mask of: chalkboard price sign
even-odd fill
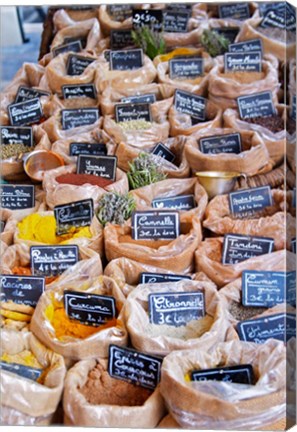
[[[94,124],[99,118],[99,112],[97,108],[83,108],[79,109],[61,109],[61,114],[62,130],[66,130],[78,127]]]
[[[230,53],[239,52],[253,52],[257,51],[262,53],[263,51],[262,43],[261,39],[252,39],[254,40],[249,40],[242,42],[231,44],[229,46],[229,51]]]
[[[157,209],[161,209],[165,208],[169,209],[173,209],[181,211],[188,211],[194,208],[195,206],[195,202],[194,195],[181,195],[179,196],[172,197],[166,198],[157,198],[152,201],[152,207]]]
[[[17,275],[0,275],[1,292],[0,297],[2,302],[12,301],[17,304],[22,304],[31,306],[35,307],[40,297],[44,291],[45,285],[45,279],[42,277],[27,276]]]
[[[134,212],[132,216],[132,238],[135,240],[170,240],[174,239],[178,237],[180,228],[179,213],[171,211],[143,211],[141,212]]]
[[[39,98],[43,96],[48,96],[51,94],[50,93],[45,91],[34,88],[32,88],[24,86],[20,86],[18,89],[16,97],[15,102],[16,103],[22,102],[28,100]]]
[[[107,5],[107,11],[111,18],[116,21],[123,21],[131,17],[132,17],[133,5],[129,4],[113,4],[111,5]]]
[[[271,190],[270,186],[264,186],[262,187],[246,189],[235,192],[229,193],[229,203],[230,209],[233,215],[243,215],[247,217],[252,216],[258,212],[268,207],[272,206],[272,199]]]
[[[124,103],[144,103],[149,104],[154,103],[156,102],[156,98],[155,94],[143,94],[145,95],[141,95],[126,97],[121,99],[121,102]]]
[[[244,261],[250,258],[267,254],[272,252],[274,247],[274,240],[270,238],[252,236],[248,236],[236,234],[226,234],[224,237],[222,260],[222,264],[236,264],[240,262]]]
[[[114,50],[124,49],[125,48],[135,46],[135,43],[132,37],[131,30],[112,30],[111,33],[110,38],[111,48]]]
[[[85,98],[97,99],[97,93],[94,84],[74,84],[72,85],[63,85],[62,88],[62,94],[64,99],[69,99],[82,97]]]
[[[230,134],[211,136],[206,137],[199,140],[199,144],[201,152],[205,154],[209,154],[232,153],[237,154],[241,153],[242,148],[241,141],[241,136],[238,132],[233,134]]]
[[[81,56],[79,55],[72,54],[68,56],[67,64],[67,68],[66,66],[67,71],[67,75],[73,76],[77,75],[81,75],[89,65],[95,61],[95,59],[93,58]]]
[[[229,43],[233,43],[235,40],[239,32],[239,27],[220,27],[216,28],[212,28],[211,30],[223,36],[231,42]]]
[[[120,104],[115,104],[115,112],[116,122],[125,122],[133,120],[143,120],[148,122],[152,122],[151,115],[150,104],[146,103],[135,103],[131,104],[125,103]]]
[[[54,48],[52,52],[54,57],[58,56],[59,54],[63,54],[69,52],[78,52],[82,51],[82,44],[80,40],[77,40],[61,45],[55,48]]]
[[[93,199],[89,199],[85,200],[82,200],[62,205],[54,206],[54,213],[56,221],[56,229],[57,235],[61,235],[69,232],[74,227],[83,227],[91,225],[94,214],[94,206]]]
[[[30,125],[39,122],[42,117],[43,117],[43,113],[39,97],[34,99],[27,100],[19,103],[15,103],[8,105],[8,112],[10,120],[11,125],[14,126]]]
[[[140,69],[143,65],[143,49],[132,49],[130,50],[125,50],[109,51],[110,70],[122,70],[120,71],[129,70]]]
[[[10,372],[33,381],[37,381],[40,377],[43,371],[42,369],[35,368],[27,366],[22,365],[17,363],[9,363],[4,361],[0,361],[0,369],[4,371]]]
[[[78,262],[78,245],[60,245],[58,246],[31,246],[30,251],[30,258],[32,274],[38,276],[58,276]]]
[[[32,127],[22,127],[6,126],[2,126],[0,127],[1,135],[1,144],[22,144],[26,146],[31,147],[33,146],[33,136]]]
[[[0,188],[1,207],[6,208],[12,210],[21,210],[35,207],[35,190],[33,185],[14,185],[2,184]]]
[[[70,156],[77,156],[81,154],[84,155],[106,155],[107,153],[107,149],[105,144],[89,143],[84,143],[74,142],[70,144]]]
[[[224,53],[224,64],[225,72],[241,71],[252,72],[262,72],[262,55],[260,51],[256,51],[252,52],[245,52],[247,53],[238,52]]]
[[[225,367],[213,368],[209,369],[197,370],[191,372],[191,380],[194,381],[202,382],[210,380],[215,381],[220,381],[230,383],[238,383],[252,385],[254,381],[253,367],[249,364],[239,365]]]
[[[219,10],[219,18],[224,19],[231,19],[229,18],[240,20],[245,20],[249,18],[250,18],[250,14],[249,5],[248,3],[231,3],[229,4],[223,4],[218,6]]]
[[[152,154],[154,154],[157,156],[161,157],[170,162],[173,162],[175,159],[175,155],[162,143],[158,143],[154,149],[153,148]]]
[[[157,31],[161,31],[163,27],[163,10],[151,9],[146,10],[142,9],[134,9],[133,12],[133,27],[134,29],[138,29],[144,26],[149,26],[152,30]]]
[[[251,95],[238,97],[237,100],[238,107],[240,114],[241,119],[260,117],[267,117],[275,115],[276,111],[274,105],[271,92],[267,91],[267,92],[256,93]]]
[[[184,77],[188,79],[193,79],[203,75],[204,73],[204,60],[201,58],[189,58],[187,59],[171,59],[169,62],[169,75],[171,79],[179,78]]]
[[[116,177],[117,157],[115,156],[95,156],[79,155],[77,163],[77,174],[86,174],[99,176],[114,181]]]
[[[206,99],[200,96],[198,96],[188,92],[180,90],[175,91],[174,103],[175,109],[180,112],[187,114],[196,119],[200,121],[205,121],[206,113],[205,114],[206,106]]]
[[[164,13],[164,30],[165,32],[176,33],[183,33],[187,32],[188,24],[189,19],[191,15],[191,11],[187,11],[173,10],[167,9]]]
[[[191,280],[191,277],[186,275],[169,274],[153,273],[149,273],[143,272],[142,274],[141,272],[139,283],[142,284],[148,284],[172,282],[177,282],[184,279],[187,280]]]

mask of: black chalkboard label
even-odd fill
[[[156,102],[156,98],[155,94],[143,94],[145,95],[140,95],[122,98],[121,101],[123,103],[145,103],[149,104],[154,103]]]
[[[106,49],[103,54],[106,61],[110,63],[110,58],[111,54],[110,56],[111,51],[110,49]]]
[[[157,293],[149,294],[148,298],[149,306],[149,315],[151,324],[164,325],[168,325],[178,327],[187,325],[190,321],[197,320],[205,316],[205,301],[203,292],[175,292],[173,293],[168,292],[164,293]]]
[[[54,207],[54,213],[56,221],[56,232],[58,236],[67,233],[72,230],[73,227],[85,227],[91,225],[94,214],[94,206],[93,199],[86,199],[66,204],[60,205]]]
[[[252,216],[265,208],[272,206],[272,199],[271,190],[270,186],[265,186],[261,187],[240,190],[229,194],[229,204],[232,215],[238,215],[246,217]]]
[[[204,73],[204,59],[200,58],[190,58],[186,59],[171,59],[169,62],[169,75],[171,79],[184,77],[187,79],[193,79],[203,75]]]
[[[67,71],[67,75],[73,76],[77,75],[77,76],[82,74],[89,65],[95,61],[95,59],[94,58],[86,57],[72,54],[68,56],[67,64],[67,68],[66,66]]]
[[[275,27],[283,29],[286,29],[286,14],[285,9],[279,9],[277,10],[268,10],[263,19],[260,26],[263,28],[271,27]]]
[[[130,50],[126,50],[110,51],[109,54],[110,70],[119,70],[121,71],[138,69],[143,66],[143,49],[132,49]]]
[[[31,306],[35,307],[40,297],[44,291],[45,285],[45,279],[42,277],[27,276],[19,275],[1,275],[0,278],[1,291],[0,298],[2,302],[12,301],[17,304],[22,304]]]
[[[141,353],[131,348],[124,348],[114,345],[110,345],[109,348],[108,371],[111,377],[125,381],[130,383],[136,385],[153,390],[156,388],[160,381],[162,359],[158,357]]]
[[[83,50],[86,46],[87,42],[87,38],[81,37],[83,38],[75,37],[65,37],[63,43],[63,45],[72,43],[76,42],[80,42]]]
[[[231,42],[229,43],[233,43],[235,40],[239,32],[239,27],[223,27],[219,28],[212,28],[211,30],[223,36]]]
[[[180,230],[180,221],[178,212],[168,211],[141,211],[132,213],[132,238],[135,240],[170,240],[175,239],[179,236]]]
[[[218,5],[219,13],[219,18],[224,19],[229,18],[240,20],[245,20],[249,18],[250,18],[250,14],[249,5],[248,3],[229,3],[231,4],[226,4]]]
[[[174,209],[180,211],[188,211],[192,209],[196,206],[195,202],[194,195],[181,195],[179,196],[172,197],[166,198],[157,198],[152,201],[152,207],[158,209],[164,209],[162,208],[170,209]]]
[[[4,361],[0,361],[0,368],[1,370],[9,372],[34,381],[37,381],[40,377],[43,371],[42,369],[35,368],[18,364],[19,363],[9,363]]]
[[[294,306],[296,305],[296,272],[281,272],[245,270],[242,274],[242,304],[245,306],[253,306],[269,308],[285,302]]]
[[[49,96],[50,94],[49,92],[37,89],[24,86],[20,86],[18,89],[14,104],[15,103],[19,103],[28,100],[39,98],[43,96]]]
[[[270,238],[252,236],[248,236],[236,234],[226,234],[224,237],[222,260],[222,264],[236,264],[240,262],[244,261],[250,258],[259,256],[273,252],[274,244],[274,240]]]
[[[1,206],[2,208],[6,208],[12,210],[19,210],[31,208],[35,207],[35,190],[33,185],[14,185],[2,184],[0,188]]]
[[[231,153],[238,154],[242,152],[241,140],[241,136],[238,132],[233,134],[230,134],[211,136],[199,139],[199,144],[201,152],[205,154],[210,154]]]
[[[67,44],[68,43],[59,46],[53,49],[52,52],[54,57],[58,56],[59,54],[63,54],[69,52],[80,52],[82,49],[82,45],[80,40],[76,40]]]
[[[123,21],[131,17],[132,17],[133,5],[131,4],[116,4],[112,5],[107,5],[107,11],[111,18],[115,21]]]
[[[291,242],[291,250],[295,255],[296,253],[296,237],[292,239]]]
[[[163,28],[163,10],[151,9],[146,10],[142,9],[134,9],[132,14],[133,16],[133,28],[136,29],[146,26],[150,27],[152,30],[157,31],[161,31]]]
[[[191,15],[191,11],[169,10],[168,9],[164,11],[164,30],[165,32],[176,33],[183,33],[187,32],[188,22]]]
[[[1,134],[0,136],[1,144],[22,144],[26,146],[31,147],[33,146],[33,134],[32,127],[23,127],[5,126],[1,126],[0,128]]]
[[[58,246],[31,246],[30,250],[30,254],[31,270],[33,275],[40,276],[57,276],[61,274],[69,268],[76,264],[79,258],[78,255],[79,253],[77,245],[60,245]]]
[[[74,142],[70,144],[70,156],[77,156],[81,154],[84,155],[106,155],[107,153],[107,149],[105,144],[88,143],[84,143]]]
[[[272,98],[272,95],[270,91],[265,92],[257,93],[251,95],[238,97],[237,102],[240,114],[241,119],[260,117],[267,117],[275,115],[276,112]]]
[[[99,176],[114,181],[116,177],[117,160],[117,156],[95,156],[79,155],[77,163],[77,174],[86,174]]]
[[[224,64],[225,72],[241,71],[252,72],[262,72],[262,55],[260,51],[256,51],[254,52],[248,52],[244,53],[240,52],[226,53],[224,55]]]
[[[94,84],[75,84],[73,85],[63,85],[62,88],[62,94],[64,99],[69,99],[82,97],[86,97],[94,99],[98,98],[97,97],[97,93]]]
[[[175,90],[174,105],[176,110],[182,113],[188,114],[188,115],[201,121],[205,121],[206,113],[205,114],[206,106],[206,99],[200,96],[195,95],[191,93],[180,90]]]
[[[296,95],[294,95],[292,99],[290,114],[290,116],[295,122],[296,120]]]
[[[150,104],[144,103],[134,103],[132,104],[124,103],[122,104],[115,104],[115,112],[116,122],[125,122],[133,120],[143,120],[151,123],[151,115]]]
[[[277,11],[278,10],[282,10],[284,7],[284,3],[282,2],[259,2],[258,5],[260,16],[264,16],[269,10],[273,10]]]
[[[169,10],[184,11],[192,11],[192,6],[194,5],[185,3],[184,4],[178,3],[173,3],[171,4],[166,4],[166,8]]]
[[[186,275],[170,274],[153,273],[149,273],[143,272],[140,276],[139,284],[149,284],[160,283],[177,282],[184,279],[185,280],[191,280],[191,277]]]
[[[240,340],[262,344],[269,339],[275,339],[287,342],[293,337],[296,337],[296,315],[281,313],[279,314],[268,315],[260,318],[242,321],[237,324],[237,330]]]
[[[97,326],[103,324],[112,319],[116,316],[116,302],[114,297],[67,290],[64,290],[64,305],[66,312],[70,319],[74,319],[85,325]]]
[[[8,112],[10,120],[11,125],[14,126],[28,125],[39,122],[43,115],[40,99],[36,98],[37,99],[33,99],[18,103],[15,103],[8,105]]]
[[[158,143],[154,149],[153,148],[152,154],[154,154],[157,156],[161,157],[166,160],[170,162],[173,162],[175,159],[175,155],[162,143]]]
[[[110,36],[110,41],[111,47],[113,50],[117,50],[126,48],[131,46],[135,46],[135,42],[133,40],[131,30],[112,30]]]
[[[234,52],[253,52],[258,51],[262,53],[263,51],[262,43],[261,39],[252,39],[254,40],[249,40],[242,42],[231,44],[229,46],[229,52],[233,53]]]
[[[61,114],[62,130],[66,130],[78,127],[94,124],[99,118],[99,112],[97,108],[83,108],[79,109],[61,109]]]
[[[252,385],[254,381],[253,369],[250,364],[242,364],[244,365],[239,365],[224,367],[215,368],[199,370],[195,370],[191,372],[191,380],[193,381],[202,382],[210,380],[215,381],[220,381],[230,383],[236,383]]]

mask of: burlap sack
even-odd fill
[[[285,416],[286,404],[286,398],[284,370],[286,363],[286,352],[283,343],[275,340],[270,340],[262,345],[237,341],[232,341],[225,343],[221,343],[209,353],[203,350],[195,350],[177,351],[170,354],[165,358],[162,366],[161,391],[171,415],[183,428],[208,429],[215,430],[219,429],[230,430],[241,428],[252,430],[259,429]],[[186,380],[184,376],[193,370],[225,366],[239,365],[242,364],[251,364],[258,382],[254,385],[243,385],[225,382],[210,381],[196,382]]]
[[[136,201],[137,210],[152,210],[152,201],[157,198],[167,198],[182,195],[194,195],[196,206],[195,208],[187,211],[182,211],[179,213],[183,214],[184,221],[190,223],[193,217],[196,217],[202,221],[208,201],[208,195],[202,186],[201,186],[196,178],[189,178],[187,179],[171,179],[165,180],[131,191],[132,194]]]
[[[132,28],[132,13],[130,18],[128,18],[123,21],[116,21],[108,12],[108,6],[106,5],[100,5],[98,18],[103,32],[106,36],[109,36],[111,31],[114,30],[123,30]],[[150,4],[136,4],[132,6],[137,9],[145,9],[150,8]]]
[[[98,8],[94,7],[87,8],[83,8],[80,10],[79,8],[75,9],[70,8],[66,10],[61,8],[57,10],[54,14],[53,19],[54,28],[56,32],[66,27],[71,26],[75,24],[79,21],[84,21],[88,20],[92,18],[96,18],[98,13]]]
[[[215,287],[211,283],[196,281],[182,280],[178,282],[149,284],[142,284],[135,288],[129,295],[124,307],[124,314],[125,324],[128,330],[133,347],[139,351],[154,355],[166,356],[174,350],[183,350],[187,349],[196,350],[208,350],[220,342],[224,341],[229,324],[226,319],[220,298]],[[148,311],[148,295],[154,293],[183,292],[196,292],[201,290],[205,296],[205,305],[206,315],[213,318],[213,322],[208,330],[203,333],[200,337],[184,339],[166,334],[166,329],[164,329],[162,335],[157,335],[151,334],[149,327],[150,325]],[[160,326],[160,331],[162,330],[162,326]]]
[[[30,329],[44,344],[67,359],[76,361],[98,357],[107,358],[108,354],[109,344],[115,344],[121,346],[126,346],[128,341],[128,334],[123,324],[122,308],[125,298],[120,289],[112,279],[105,276],[101,276],[94,278],[75,278],[75,286],[72,279],[56,282],[54,287],[44,293],[39,300],[31,320]],[[56,302],[63,302],[63,295],[65,290],[88,293],[91,294],[111,296],[115,298],[118,314],[116,326],[100,330],[98,326],[98,332],[83,339],[67,336],[57,338],[54,327],[52,326],[49,315],[54,313],[53,306]]]
[[[296,230],[296,220],[293,215],[293,209],[291,205],[292,197],[282,190],[275,189],[271,190],[272,202],[272,206],[267,207],[253,216],[242,219],[232,215],[229,203],[229,195],[218,195],[211,200],[206,209],[203,225],[206,228],[217,234],[222,235],[230,233],[266,237],[274,239],[274,246],[276,250],[287,248],[291,249],[291,239],[295,236]]]
[[[64,425],[92,427],[96,427],[139,428],[154,428],[165,414],[165,408],[163,399],[160,394],[159,386],[151,395],[142,406],[132,406],[132,407],[102,404],[98,405],[92,405],[88,403],[84,396],[80,393],[79,389],[82,388],[87,381],[89,372],[95,367],[98,361],[106,370],[108,361],[102,359],[98,360],[88,360],[80,361],[68,371],[65,382],[65,387],[63,399],[64,415]]]
[[[273,166],[273,161],[270,159],[268,151],[263,140],[258,133],[247,130],[240,130],[240,134],[242,143],[242,152],[238,154],[234,153],[206,154],[200,151],[199,140],[203,138],[219,135],[225,135],[237,133],[237,130],[229,128],[210,128],[199,130],[195,135],[188,138],[185,148],[185,156],[193,172],[206,171],[233,171],[246,174],[248,177],[260,173],[270,171]]]
[[[108,224],[104,229],[104,237],[106,257],[108,261],[121,257],[123,257],[137,261],[141,263],[166,269],[178,273],[189,273],[193,268],[194,253],[201,241],[202,235],[200,221],[194,216],[190,224],[184,222],[182,214],[181,216],[181,235],[177,238],[171,241],[166,241],[158,240],[154,241],[150,240],[144,241],[133,240],[131,234],[131,226],[127,224],[126,226],[119,226]]]
[[[234,190],[251,188],[254,187],[259,187],[268,185],[272,188],[284,188],[285,180],[289,187],[293,187],[295,184],[295,175],[289,169],[285,169],[284,164],[272,170],[267,173],[259,174],[249,177],[242,176],[236,180],[235,187],[234,185]]]
[[[280,85],[278,79],[278,71],[274,66],[272,62],[264,60],[262,62],[262,78],[260,78],[261,73],[254,73],[256,76],[252,80],[253,72],[245,72],[225,73],[224,68],[223,59],[219,58],[217,65],[210,70],[209,75],[209,94],[208,99],[224,110],[228,108],[237,108],[237,97],[241,96],[245,96],[266,91],[270,91],[275,105],[278,101],[277,94],[280,88]],[[245,84],[245,80],[250,76],[249,82]]]
[[[286,133],[285,129],[282,131],[274,133],[260,125],[249,123],[245,121],[240,119],[238,111],[231,109],[227,109],[223,114],[224,127],[231,128],[239,132],[243,130],[250,130],[256,132],[260,135],[264,142],[266,146],[269,153],[270,158],[277,164],[281,163],[284,157],[285,151],[285,145]],[[277,104],[276,108],[279,114],[285,119],[286,114],[286,110],[284,105]]]
[[[61,98],[56,94],[50,97],[48,101],[44,106],[44,113],[47,118],[53,116],[58,112],[63,109],[72,109],[91,108],[95,108],[99,109],[99,102],[98,98],[80,97],[75,97],[67,99],[63,99],[61,94]]]
[[[161,421],[158,425],[157,428],[166,429],[180,429],[181,427],[173,418],[170,414],[167,414]]]
[[[177,111],[174,105],[170,108],[168,116],[170,124],[170,136],[184,135],[188,136],[196,133],[202,129],[209,129],[218,128],[222,127],[222,110],[217,107],[216,105],[209,101],[207,101],[206,110],[206,122],[200,122],[194,125],[192,123],[191,116]]]
[[[187,139],[185,136],[175,136],[177,137],[167,139],[162,141],[162,144],[170,150],[175,156],[175,158],[171,163],[160,156],[155,155],[155,160],[159,163],[161,171],[166,174],[168,178],[172,178],[176,179],[187,178],[190,176],[190,168],[185,156],[185,146]],[[116,155],[118,159],[118,167],[127,172],[130,168],[129,163],[140,155],[142,151],[151,152],[156,147],[156,143],[146,145],[145,141],[141,147],[130,145],[123,142],[120,142],[117,147],[116,151]]]
[[[1,424],[6,425],[24,425],[39,426],[50,425],[52,417],[58,405],[62,395],[64,380],[66,373],[65,363],[63,357],[48,349],[43,345],[29,332],[21,333],[6,330],[2,330],[1,352],[11,354],[16,354],[25,350],[30,350],[34,355],[42,366],[46,373],[43,385],[33,381],[3,370],[0,372],[1,378],[1,392],[3,396],[1,403]]]
[[[64,184],[56,182],[56,178],[63,174],[72,173],[76,173],[76,166],[74,164],[55,169],[50,171],[45,174],[43,182],[43,187],[46,193],[46,201],[49,208],[52,209],[57,205],[65,204],[74,201],[92,198],[94,202],[94,208],[97,208],[99,200],[104,193],[114,191],[123,194],[127,193],[129,189],[127,175],[119,169],[117,169],[115,182],[104,188],[86,183],[85,185],[79,186],[68,184]]]
[[[218,287],[222,287],[240,276],[244,270],[273,270],[276,264],[283,267],[284,271],[289,262],[294,263],[295,256],[292,252],[281,250],[260,256],[251,258],[236,264],[224,265],[221,263],[222,259],[223,237],[205,239],[198,247],[195,256],[196,271],[203,271]],[[291,266],[293,271],[294,267],[295,266]]]

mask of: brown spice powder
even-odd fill
[[[248,320],[248,319],[252,318],[257,315],[262,314],[265,310],[267,308],[259,307],[250,307],[244,306],[236,301],[232,301],[229,306],[229,311],[234,318],[238,321]]]
[[[248,119],[244,119],[244,122],[245,121],[252,124],[257,124],[269,130],[274,133],[282,132],[285,128],[284,121],[282,117],[278,115],[272,115],[274,116],[264,117],[257,117]]]
[[[231,80],[237,81],[243,84],[249,84],[257,81],[262,80],[266,77],[265,76],[264,72],[253,72],[235,71],[237,72],[233,72],[219,73],[218,75],[224,78],[233,79]]]

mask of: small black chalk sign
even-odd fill
[[[292,99],[290,114],[290,116],[295,122],[296,120],[296,95],[294,95]]]
[[[252,385],[254,381],[253,367],[249,364],[242,364],[244,365],[239,365],[223,367],[215,368],[200,370],[195,370],[191,372],[191,381],[203,382],[211,380],[212,381],[219,381],[229,383],[235,383]]]
[[[82,51],[82,44],[80,40],[76,40],[67,44],[68,43],[59,46],[53,49],[52,52],[54,57],[58,56],[59,54],[63,54],[69,52],[78,52]]]
[[[132,238],[135,240],[171,240],[175,239],[179,236],[180,230],[180,220],[178,212],[168,211],[141,211],[132,213]]]
[[[120,104],[115,104],[115,112],[116,122],[126,122],[134,120],[143,120],[151,123],[151,115],[150,104],[146,103],[131,103],[133,104],[125,103]]]
[[[105,50],[103,54],[105,59],[109,64],[110,62],[111,50],[107,49],[108,50]]]
[[[182,195],[178,196],[165,198],[157,198],[152,201],[152,207],[158,209],[172,209],[180,211],[188,211],[192,209],[196,206],[195,201],[194,195]]]
[[[118,50],[133,46],[135,46],[135,43],[132,37],[132,35],[131,30],[112,30],[110,35],[110,39],[111,49],[116,50]]]
[[[296,237],[294,237],[291,241],[291,250],[295,255],[296,253]]]
[[[133,27],[134,29],[138,29],[144,26],[147,26],[154,31],[161,31],[163,28],[163,12],[162,10],[152,9],[146,9],[148,10],[140,9],[134,9],[132,14],[133,18]]]
[[[211,154],[230,153],[239,154],[242,150],[241,140],[241,136],[238,132],[233,134],[230,134],[211,136],[206,137],[199,140],[199,146],[202,153],[207,154]]]
[[[83,50],[86,46],[87,42],[87,38],[69,37],[65,37],[63,43],[63,45],[73,43],[78,42],[82,43],[81,44]]]
[[[226,53],[224,55],[224,66],[225,72],[243,71],[248,72],[262,72],[262,55],[260,51],[256,51],[254,52],[248,52],[244,53],[240,52]]]
[[[262,53],[263,51],[262,43],[261,39],[252,39],[254,40],[249,40],[242,42],[231,44],[229,46],[229,51],[230,53],[237,52],[253,52],[258,51]]]
[[[67,233],[72,230],[73,227],[85,227],[91,225],[94,214],[94,206],[93,199],[86,199],[66,204],[60,205],[54,207],[54,213],[56,221],[56,232],[58,236]]]
[[[145,103],[149,104],[157,102],[156,101],[156,95],[154,94],[146,94],[142,95],[138,95],[129,97],[127,97],[121,99],[121,103]]]
[[[97,156],[79,155],[77,163],[77,174],[86,174],[98,176],[114,181],[116,177],[117,160],[117,156]]]
[[[66,66],[67,71],[67,75],[73,76],[77,75],[78,76],[82,74],[88,66],[94,62],[95,60],[94,58],[86,57],[78,55],[72,54],[68,56],[67,64],[67,68]]]
[[[222,27],[220,28],[212,28],[211,30],[225,37],[231,43],[233,43],[235,40],[239,32],[239,27]]]
[[[83,108],[79,109],[61,109],[61,114],[62,130],[66,130],[78,127],[94,124],[99,118],[99,112],[97,108]]]
[[[143,49],[132,49],[130,50],[125,50],[109,51],[110,70],[117,70],[121,71],[138,69],[143,66]]]
[[[131,17],[132,17],[133,5],[129,4],[115,4],[113,5],[107,5],[107,12],[114,21],[123,21]]]
[[[34,381],[37,381],[40,377],[43,371],[42,369],[35,368],[27,366],[22,365],[17,363],[9,363],[4,361],[0,361],[0,368],[2,371],[6,371]]]
[[[184,91],[180,90],[175,91],[174,103],[175,109],[180,112],[187,114],[196,119],[200,121],[205,121],[206,115],[206,99],[200,96],[195,95],[189,92]]]
[[[192,4],[188,4],[186,3],[183,4],[179,3],[173,3],[171,4],[167,4],[166,7],[169,10],[183,11],[187,11],[191,12],[192,10]]]
[[[43,96],[48,96],[51,94],[50,93],[45,91],[34,88],[32,88],[24,86],[20,86],[18,89],[17,94],[15,99],[15,103],[19,103],[28,100],[39,98]]]
[[[231,4],[226,4],[218,5],[219,14],[219,18],[224,19],[228,19],[245,20],[249,18],[250,18],[250,14],[249,5],[248,3],[229,3]]]
[[[269,10],[273,10],[275,11],[279,10],[283,10],[284,6],[284,3],[282,2],[259,2],[258,5],[260,16],[264,16]]]
[[[35,207],[35,189],[33,185],[14,185],[2,184],[0,188],[1,207],[12,210],[21,210]]]
[[[162,325],[168,325],[176,327],[187,325],[190,321],[197,320],[205,316],[205,301],[203,292],[160,292],[158,293],[153,293],[148,295],[149,309],[149,316],[151,324]]]
[[[90,143],[86,143],[74,142],[70,144],[70,156],[77,156],[81,154],[84,155],[106,155],[107,153],[107,149],[105,144]]]
[[[200,76],[203,76],[204,72],[204,60],[201,58],[190,58],[186,59],[171,59],[169,62],[169,75],[171,79],[179,78],[194,79]]]
[[[12,301],[17,304],[22,304],[30,306],[35,307],[40,297],[44,291],[45,285],[45,279],[42,277],[27,276],[19,275],[0,275],[0,281],[1,291],[0,298],[1,302]]]
[[[276,114],[276,112],[272,98],[272,95],[270,91],[265,92],[257,93],[251,95],[238,97],[237,100],[238,107],[240,114],[240,118],[243,119],[261,117],[267,117],[272,116]]]
[[[94,84],[74,84],[72,85],[63,85],[62,88],[62,94],[64,99],[81,98],[79,97],[96,99],[97,97],[97,93]]]
[[[148,389],[153,390],[157,387],[160,381],[162,359],[156,356],[149,355],[142,353],[130,348],[125,348],[114,345],[110,345],[109,348],[108,371],[111,377],[125,381]]]
[[[285,302],[294,306],[296,303],[296,291],[295,293],[296,276],[296,272],[282,272],[246,270],[242,274],[242,304],[245,306],[251,306],[269,308]]]
[[[269,339],[276,339],[281,341],[288,342],[292,337],[296,337],[296,315],[281,313],[279,314],[268,315],[255,319],[242,321],[237,324],[237,330],[240,340],[262,344]]]
[[[276,10],[268,10],[265,15],[260,25],[263,28],[274,27],[282,29],[286,29],[286,16],[285,9],[280,9]]]
[[[8,105],[8,112],[10,120],[10,125],[15,126],[30,125],[39,122],[42,117],[43,117],[43,113],[40,100],[39,98],[34,98],[36,99],[32,99],[19,103],[15,103]]]
[[[261,187],[246,189],[230,193],[229,196],[229,204],[232,215],[238,215],[247,217],[252,216],[258,212],[268,207],[272,206],[272,198],[270,185]]]
[[[163,14],[164,18],[164,31],[170,33],[183,33],[187,32],[188,24],[191,13],[190,11],[186,11],[174,10],[166,9]]]
[[[224,237],[222,260],[222,264],[236,264],[240,262],[244,261],[250,258],[259,256],[271,253],[274,247],[274,240],[270,238],[254,236],[248,236],[236,234],[226,234]]]
[[[152,150],[152,154],[153,154],[162,158],[172,163],[175,159],[175,155],[162,143],[158,143],[154,149]]]
[[[139,283],[142,284],[166,283],[173,282],[177,282],[181,280],[191,280],[191,277],[186,275],[170,274],[153,273],[149,273],[143,272],[142,274],[141,272]]]
[[[33,134],[32,127],[23,127],[5,126],[1,126],[0,128],[1,134],[0,136],[1,144],[22,144],[26,146],[31,147],[33,146]]]
[[[110,296],[93,294],[75,291],[65,290],[64,293],[64,305],[66,313],[70,318],[78,321],[83,324],[91,326],[99,326],[116,317],[116,302],[114,297]]]
[[[57,246],[31,246],[30,250],[30,254],[31,270],[33,275],[40,276],[57,276],[61,274],[68,269],[77,263],[79,258],[79,251],[77,245],[61,245]]]

